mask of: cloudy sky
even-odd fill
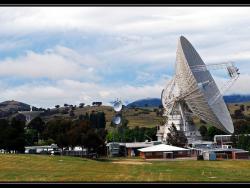
[[[173,75],[178,37],[182,34],[192,43],[206,64],[229,61],[234,61],[240,69],[241,75],[234,85],[224,94],[250,94],[250,7],[0,7],[0,101],[15,100],[23,102],[39,107],[52,107],[58,104],[78,104],[82,101],[89,105],[93,101],[102,101],[107,104],[118,97],[125,102],[130,102],[138,99],[150,97],[160,97],[161,91]],[[219,73],[216,77],[219,82],[226,79]]]

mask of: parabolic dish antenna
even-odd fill
[[[112,118],[112,122],[117,125],[119,125],[121,123],[121,119],[120,115],[117,115]]]
[[[162,102],[165,109],[166,115],[170,115],[174,108],[178,107],[182,117],[184,126],[185,126],[185,114],[186,116],[185,108],[191,109],[192,114],[197,116],[208,123],[227,133],[234,133],[234,128],[233,123],[229,112],[221,94],[221,93],[216,84],[207,67],[197,52],[191,44],[185,37],[181,36],[179,39],[178,44],[175,69],[175,75],[162,92]],[[230,76],[232,81],[234,81],[239,77],[238,69],[229,63],[225,64]]]
[[[121,100],[116,100],[113,105],[113,107],[116,112],[120,112],[122,108],[122,104]]]

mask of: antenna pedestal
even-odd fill
[[[167,115],[167,121],[165,125],[161,126],[159,126],[157,133],[157,140],[160,141],[166,142],[168,135],[166,135],[170,132],[169,129],[172,125],[173,124],[174,124],[178,131],[183,131],[186,137],[187,137],[188,143],[189,144],[196,140],[200,140],[201,138],[200,132],[198,131],[196,127],[192,122],[192,120],[189,115],[185,115],[187,114],[183,103],[177,103],[179,104],[175,106],[178,108],[175,108],[173,114],[171,114]]]

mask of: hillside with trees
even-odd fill
[[[47,109],[37,108],[33,107],[33,110],[41,110],[45,111],[39,115],[41,116],[32,120],[29,124],[25,124],[25,117],[21,114],[16,113],[20,110],[30,110],[29,105],[15,101],[8,101],[0,105],[0,110],[10,112],[0,119],[0,130],[1,134],[0,143],[1,148],[5,148],[7,150],[13,150],[17,152],[21,152],[21,145],[40,145],[56,143],[61,147],[71,147],[77,144],[81,144],[90,138],[96,138],[89,142],[93,142],[93,144],[85,147],[91,147],[96,148],[95,142],[101,145],[106,141],[114,141],[129,142],[151,140],[156,140],[157,125],[162,124],[163,118],[162,119],[163,110],[161,105],[157,107],[145,107],[141,108],[137,107],[123,107],[122,116],[122,124],[119,126],[114,126],[111,121],[115,113],[111,106],[104,106],[99,103],[92,106],[81,103],[77,105],[66,104],[62,105],[55,105],[55,108]],[[250,134],[250,102],[246,103],[238,103],[226,104],[232,116],[235,128],[235,134]],[[199,129],[204,140],[213,140],[214,135],[219,134],[225,134],[225,133],[196,117],[192,120]],[[248,138],[242,137],[237,146],[248,148],[250,148]],[[20,143],[19,147],[16,143]]]

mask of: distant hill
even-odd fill
[[[145,99],[141,99],[128,104],[127,107],[159,107],[160,104],[161,106],[161,99],[157,98],[147,98]]]
[[[130,103],[127,107],[135,106],[141,108],[124,108],[122,115],[129,121],[128,127],[154,127],[159,124],[162,118],[158,113],[158,108],[162,101],[158,98],[147,98]],[[94,111],[95,112],[104,112],[105,114],[107,129],[114,129],[110,125],[112,119],[116,113],[115,112],[112,106],[103,106],[105,105],[97,106],[93,106],[87,105],[83,107],[74,107],[74,110],[69,107],[60,106],[59,108],[43,109],[44,113],[40,113],[40,117],[46,122],[55,118],[73,119],[77,119],[81,115],[85,115],[86,113],[90,114]],[[30,106],[24,103],[16,101],[6,101],[1,103],[0,104],[0,118],[6,118],[10,119],[15,116],[16,116],[18,111],[23,111],[30,110]],[[228,104],[229,109],[231,114],[234,114],[235,110],[239,109],[240,105],[231,102],[240,101],[237,99],[245,100],[248,98],[244,97],[236,97],[236,98],[229,96],[225,96],[226,100],[230,99],[231,104]],[[250,105],[250,99],[249,102],[241,102],[246,106],[244,113],[245,115],[250,116],[250,108],[246,107]],[[74,116],[69,112],[73,110]],[[195,123],[199,122],[198,119]],[[151,108],[144,108],[149,107]]]
[[[160,104],[161,106],[161,99],[159,98],[145,98],[147,99],[143,99],[137,100],[133,102],[128,104],[127,107],[147,107],[145,106],[152,107],[159,107]],[[224,99],[226,103],[234,103],[249,102],[250,100],[250,95],[230,95],[226,96],[223,96]]]
[[[250,100],[250,95],[231,95],[227,96],[224,96],[224,99],[226,103],[236,103],[249,102]]]
[[[30,110],[30,105],[20,102],[12,100],[13,101],[5,101],[1,103],[0,104],[0,118],[3,117],[9,116],[18,112],[19,111],[23,111]]]

